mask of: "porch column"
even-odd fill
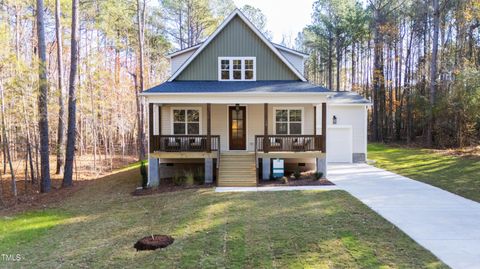
[[[207,152],[210,153],[212,149],[211,148],[211,104],[209,103],[207,103],[207,140],[206,142]]]
[[[322,149],[323,157],[317,157],[316,160],[316,170],[323,173],[323,177],[327,177],[327,172],[326,151],[326,141],[327,129],[326,124],[327,108],[326,103],[322,103]]]
[[[313,109],[314,111],[313,125],[314,133],[315,137],[317,134],[317,105],[314,105]]]
[[[159,160],[158,158],[154,158],[149,156],[148,161],[148,187],[155,187],[159,185],[160,178],[159,173]]]
[[[153,120],[154,116],[153,117],[154,112],[153,107],[154,109],[154,105],[153,103],[149,103],[148,106],[148,128],[149,144],[148,142],[149,147],[148,151],[149,153],[153,153],[154,149],[154,137],[153,133],[154,125],[153,127],[154,119]]]
[[[322,152],[325,153],[326,153],[326,145],[327,129],[326,122],[327,112],[327,108],[326,103],[322,103]]]
[[[322,172],[323,176],[321,177],[324,178],[327,176],[327,168],[326,159],[326,155],[322,156],[324,157],[317,157],[316,160],[316,171],[318,172]]]
[[[262,158],[262,179],[264,180],[268,180],[270,179],[270,175],[271,169],[270,171],[271,163],[271,159],[269,158]]]
[[[268,139],[269,141],[268,134],[268,103],[265,103],[264,106],[264,132],[263,147],[263,151],[266,153],[270,152],[269,151],[269,146]]]
[[[213,183],[213,162],[213,158],[205,158],[204,171],[205,183],[208,184]]]

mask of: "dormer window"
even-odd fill
[[[218,81],[256,81],[256,57],[218,57]]]

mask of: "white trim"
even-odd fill
[[[199,134],[197,135],[201,135],[202,133],[202,107],[197,107],[186,106],[182,107],[170,107],[170,119],[171,131],[171,135],[175,135],[174,132],[174,115],[173,111],[176,110],[198,110],[199,112]],[[185,132],[187,132],[183,135],[190,135],[188,134],[187,121],[187,113],[185,113],[185,120],[186,128]]]
[[[212,34],[208,37],[206,41],[202,43],[200,47],[182,64],[168,80],[169,83],[179,76],[188,65],[195,59],[224,28],[237,14],[254,32],[280,59],[283,63],[287,65],[294,74],[302,81],[306,81],[305,77],[280,53],[277,49],[245,16],[238,8],[232,12]]]
[[[173,94],[171,95],[167,94],[163,95],[150,95],[147,99],[149,103],[177,104],[191,105],[192,104],[205,104],[209,103],[214,104],[230,104],[234,102],[237,104],[263,104],[265,103],[282,105],[289,104],[297,104],[295,105],[318,103],[326,99],[324,95],[310,95],[290,93],[288,95],[273,93],[266,93],[253,95],[249,95],[248,93],[239,95],[231,94],[226,95],[215,93],[217,94],[183,94],[177,95]]]
[[[200,44],[196,44],[198,45],[195,45],[191,47],[174,52],[165,56],[166,58],[170,58],[170,59],[177,56],[190,51],[198,48],[202,45]]]
[[[246,111],[245,116],[246,123],[245,142],[245,150],[230,150],[230,142],[229,138],[230,132],[229,124],[230,122],[229,107],[234,107],[237,105],[235,104],[231,104],[227,105],[227,119],[226,123],[227,127],[226,126],[227,134],[226,133],[227,140],[227,144],[226,151],[239,151],[243,152],[244,151],[248,151],[248,144],[249,122],[248,115],[249,117],[249,112],[248,105],[246,104],[239,104],[240,106],[244,106]]]
[[[214,96],[223,95],[257,95],[259,96],[264,95],[270,97],[273,95],[298,96],[299,94],[306,95],[315,95],[330,96],[336,94],[333,92],[180,92],[143,92],[138,94],[140,96],[153,96],[176,95],[186,95],[184,96],[197,95],[201,96],[210,95],[216,95]],[[346,105],[352,105],[350,104],[343,104]],[[368,105],[366,104],[360,104],[363,105]],[[342,105],[341,103],[337,105]]]
[[[331,106],[371,106],[374,104],[370,103],[330,103],[329,101],[328,105]]]
[[[309,54],[304,53],[288,48],[278,44],[273,43],[273,44],[277,49],[285,51],[296,55],[304,58],[308,58],[309,56]]]
[[[273,113],[272,111],[273,121],[273,132],[276,136],[277,132],[276,127],[277,120],[276,122],[276,110],[287,110],[288,112],[287,111],[288,122],[287,120],[288,126],[287,131],[287,135],[290,135],[290,124],[289,126],[290,121],[289,116],[289,112],[291,110],[301,110],[301,134],[299,135],[303,135],[304,133],[304,126],[305,118],[304,107],[273,107]]]
[[[256,57],[243,57],[237,56],[239,57],[218,57],[218,63],[217,67],[218,73],[218,81],[256,81]],[[241,79],[233,79],[233,60],[240,60],[241,62]],[[245,60],[252,60],[253,62],[253,78],[251,79],[245,79]],[[224,60],[228,60],[229,62],[229,79],[222,79],[221,76],[222,69],[221,68],[221,61]]]
[[[159,109],[161,109],[161,105],[160,107],[158,104],[154,104],[153,107],[153,135],[159,135],[160,132],[159,127]]]

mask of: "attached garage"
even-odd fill
[[[372,103],[355,92],[341,91],[330,97],[327,102],[327,146],[327,162],[332,163],[342,163],[365,162],[367,158],[367,137],[368,133],[367,129],[368,110]],[[321,118],[321,112],[317,115],[317,119]],[[316,130],[320,133],[321,129]],[[321,123],[317,123],[317,127]]]

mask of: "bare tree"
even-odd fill
[[[48,97],[48,82],[47,77],[45,33],[44,18],[44,5],[43,0],[37,0],[36,18],[37,22],[37,30],[39,66],[38,74],[39,76],[39,92],[38,99],[39,121],[40,145],[41,169],[41,192],[49,192],[51,187],[49,157],[49,140],[48,117],[47,99]]]
[[[430,68],[430,89],[429,103],[430,103],[428,115],[428,121],[427,136],[426,143],[428,147],[432,147],[433,137],[433,123],[434,119],[433,115],[434,111],[433,110],[435,103],[435,97],[437,84],[436,80],[437,72],[437,59],[438,51],[439,29],[439,23],[440,15],[439,0],[432,0],[433,10],[433,29],[432,48],[432,52]]]
[[[1,82],[0,83],[0,87],[1,109],[1,115],[2,133],[2,137],[4,152],[6,153],[6,157],[9,164],[9,168],[11,173],[11,188],[13,196],[15,197],[17,196],[17,192],[16,181],[11,158],[9,142],[8,143],[8,138],[6,130],[5,113],[5,108],[4,95],[3,86]],[[1,181],[0,184],[1,186]]]
[[[70,71],[69,80],[68,103],[68,122],[67,133],[66,154],[66,158],[64,176],[62,184],[63,187],[73,186],[73,181],[72,177],[73,173],[73,168],[75,153],[76,124],[76,82],[77,78],[78,56],[78,49],[79,43],[78,39],[79,17],[79,0],[72,0],[72,14],[71,37],[71,54]]]
[[[64,100],[63,79],[62,41],[62,37],[60,21],[60,0],[55,0],[55,23],[57,46],[57,72],[58,80],[57,85],[58,91],[59,113],[58,117],[59,117],[58,123],[57,138],[56,156],[57,160],[56,167],[56,174],[60,174],[63,173],[64,163],[64,144],[65,136],[64,132],[65,126],[64,120],[65,114]]]
[[[145,1],[142,5],[140,0],[137,0],[137,27],[139,46],[139,52],[138,59],[139,65],[138,69],[139,75],[138,79],[139,79],[138,91],[143,93],[144,89],[144,75],[143,71],[144,67],[144,27],[145,23],[144,19],[145,9]],[[145,152],[144,139],[145,136],[143,128],[144,122],[143,115],[142,102],[137,101],[137,107],[138,129],[138,135],[139,157],[140,160],[144,159],[146,154]],[[136,96],[138,100],[138,92]]]

